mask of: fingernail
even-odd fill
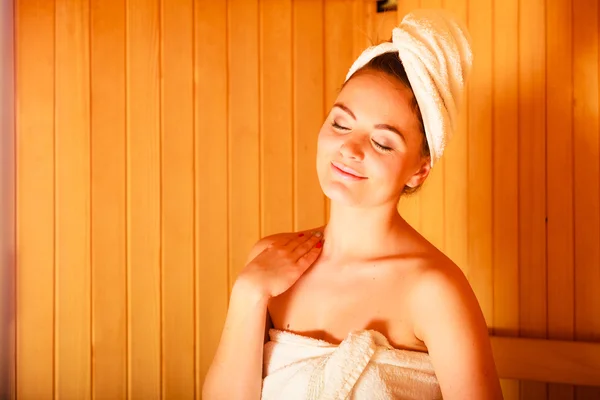
[[[297,236],[301,237],[304,236],[304,233],[301,233]]]
[[[315,247],[317,248],[321,248],[322,247],[322,243],[320,240],[316,245]]]
[[[316,237],[322,237],[322,233],[319,231],[318,230],[315,234]]]

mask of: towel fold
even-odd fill
[[[382,333],[372,330],[352,331],[343,342],[338,345],[280,330],[272,329],[268,332],[271,340],[264,345],[264,376],[262,394],[262,400],[284,399],[289,400],[336,400],[349,399],[353,400],[416,399],[442,399],[437,379],[428,354],[415,351],[394,349]]]

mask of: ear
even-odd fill
[[[413,188],[420,186],[425,180],[428,176],[430,172],[431,168],[431,161],[430,157],[424,157],[421,161],[418,169],[409,179],[406,184],[406,186]]]

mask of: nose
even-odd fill
[[[341,155],[345,158],[352,159],[358,161],[362,161],[364,158],[363,140],[358,137],[348,137],[348,139],[343,142],[340,147],[340,151]]]

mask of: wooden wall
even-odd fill
[[[316,135],[352,61],[370,40],[384,39],[406,11],[416,7],[446,6],[467,22],[473,38],[475,65],[460,129],[421,193],[401,201],[400,208],[408,220],[463,268],[475,290],[493,334],[600,342],[600,244],[600,148],[598,128],[598,4],[590,0],[400,0],[399,11],[376,15],[373,2],[365,0],[181,0],[169,2],[158,0],[15,0],[16,145],[16,309],[14,390],[17,399],[60,398],[199,398],[203,377],[215,351],[226,312],[229,288],[245,262],[249,248],[259,237],[280,231],[308,228],[326,222],[327,206],[314,171]],[[590,399],[600,397],[600,390],[543,383],[503,381],[506,399]]]
[[[427,187],[406,209],[409,218],[428,237],[464,269],[477,295],[489,325],[495,335],[575,340],[600,341],[600,292],[594,288],[600,281],[600,149],[598,124],[599,18],[598,2],[593,0],[507,0],[413,0],[399,1],[398,22],[407,10],[416,7],[445,7],[467,22],[472,37],[475,60],[462,130],[450,144],[445,158],[434,170]],[[566,385],[503,381],[504,397],[512,399],[600,399],[600,390]]]
[[[596,288],[600,280],[600,171],[598,57],[599,17],[598,2],[593,0],[510,0],[501,2],[489,0],[414,0],[401,2],[397,20],[413,7],[445,7],[466,21],[472,36],[475,61],[462,131],[450,145],[445,158],[434,170],[427,187],[407,208],[408,216],[419,229],[464,269],[477,295],[489,325],[495,335],[575,340],[600,341],[600,293]],[[503,391],[507,399],[600,399],[600,389],[528,382],[503,381]]]
[[[14,316],[15,294],[14,289],[15,257],[15,203],[14,195],[15,191],[14,114],[14,34],[13,3],[7,0],[0,0],[0,398],[10,398],[14,380],[15,340],[14,330],[15,326]]]

